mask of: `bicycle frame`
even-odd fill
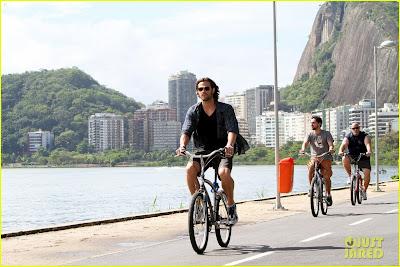
[[[222,197],[219,191],[218,177],[219,179],[218,171],[215,167],[214,184],[209,180],[205,178],[205,170],[208,165],[211,164],[216,157],[221,157],[222,149],[219,149],[208,155],[194,155],[186,151],[185,153],[189,156],[193,158],[200,158],[200,164],[201,170],[200,175],[198,178],[200,186],[199,191],[204,193],[206,195],[206,199],[209,209],[209,213],[211,217],[210,219],[211,225],[215,224],[217,216],[215,208],[217,200]],[[212,204],[210,199],[208,191],[205,185],[207,184],[210,186],[211,190],[214,193],[213,202]],[[204,158],[207,158],[206,163]]]

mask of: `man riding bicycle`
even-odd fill
[[[312,116],[311,121],[311,125],[312,131],[306,136],[301,148],[300,153],[304,154],[306,147],[310,144],[312,158],[310,160],[308,164],[308,177],[310,185],[314,175],[315,167],[314,163],[317,159],[320,163],[322,176],[325,178],[327,197],[326,201],[328,206],[331,206],[333,202],[331,194],[331,183],[332,169],[331,167],[333,158],[331,157],[334,152],[333,138],[330,132],[321,129],[322,123],[322,119],[318,116]],[[330,151],[330,154],[326,154],[320,159],[315,157],[325,153]]]
[[[248,146],[246,142],[239,134],[238,123],[232,106],[218,101],[219,92],[219,88],[214,81],[207,77],[198,80],[196,83],[196,94],[202,100],[188,109],[182,129],[182,134],[180,138],[180,146],[176,151],[176,155],[184,155],[191,136],[193,133],[194,145],[197,150],[197,154],[207,154],[214,150],[225,147],[225,157],[215,164],[218,164],[218,173],[221,179],[222,187],[226,194],[228,207],[230,225],[234,225],[238,220],[235,201],[234,200],[234,182],[231,176],[232,164],[232,159],[235,152],[235,145],[238,140],[237,152],[240,154],[247,150]],[[194,159],[189,161],[186,167],[186,177],[189,190],[192,195],[199,189],[199,183],[197,177],[200,173],[200,166],[199,159]]]
[[[370,179],[371,166],[370,162],[371,148],[371,140],[367,133],[360,130],[360,125],[357,123],[352,123],[351,128],[351,132],[346,135],[339,149],[339,155],[344,157],[342,159],[343,166],[348,175],[348,185],[351,180],[351,168],[350,157],[355,160],[362,153],[366,153],[366,156],[362,156],[358,164],[359,168],[363,171],[364,175],[364,189],[362,192],[363,200],[367,200],[367,189],[369,185]],[[344,156],[344,152],[348,148],[348,155]]]

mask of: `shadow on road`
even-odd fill
[[[254,253],[261,253],[265,252],[273,250],[269,247],[271,246],[261,245],[248,245],[244,246],[230,246],[226,248],[222,248],[213,250],[212,251],[208,251],[203,255],[212,256],[219,256],[238,255],[242,255]]]

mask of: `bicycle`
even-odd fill
[[[354,206],[358,201],[358,204],[361,204],[363,199],[363,195],[364,188],[363,183],[363,179],[360,173],[360,168],[358,167],[358,163],[362,157],[366,155],[366,153],[360,153],[357,159],[351,157],[349,153],[344,153],[344,156],[349,156],[350,162],[353,166],[353,168],[350,188],[351,204]]]
[[[222,247],[227,247],[230,241],[232,229],[232,225],[229,224],[227,198],[225,192],[220,187],[218,181],[220,178],[218,174],[218,166],[213,165],[215,172],[213,184],[210,180],[205,178],[205,169],[213,163],[213,160],[224,157],[224,148],[221,148],[206,155],[194,155],[187,151],[185,153],[188,157],[200,159],[201,171],[199,178],[200,187],[195,193],[192,198],[189,210],[188,222],[189,228],[189,235],[191,244],[196,253],[203,254],[206,248],[208,242],[209,232],[211,232],[212,225],[214,225],[216,237],[219,245]],[[213,197],[213,203],[211,202],[210,195],[206,187],[206,183],[210,186]]]
[[[327,202],[327,196],[325,180],[321,172],[320,163],[317,159],[314,162],[314,167],[315,173],[310,185],[310,203],[312,215],[317,218],[319,211],[319,207],[321,207],[321,211],[323,215],[327,214],[328,207]],[[330,152],[326,152],[320,155],[316,156],[311,156],[309,153],[305,152],[299,155],[307,155],[311,157],[317,158],[321,158],[326,155],[331,153]]]

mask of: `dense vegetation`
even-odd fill
[[[118,150],[112,150],[100,153],[89,153],[69,151],[62,149],[56,149],[50,153],[43,149],[30,156],[21,156],[16,161],[26,165],[73,166],[79,165],[122,166],[126,165],[135,166],[184,166],[188,159],[184,157],[175,157],[174,151],[158,151],[147,153],[130,149]],[[251,165],[262,164],[275,164],[274,153],[274,148],[260,147],[253,147],[243,155],[235,156],[234,160],[235,164]],[[380,164],[385,165],[397,165],[398,159],[398,133],[391,133],[381,138],[379,142],[379,156]],[[297,164],[304,164],[308,161],[308,157],[299,157],[298,152],[301,147],[301,142],[289,142],[280,148],[280,158],[290,157],[294,158]],[[374,164],[374,157],[371,157],[371,163]],[[336,155],[335,160],[340,161],[340,158]],[[338,151],[338,144],[336,150]]]
[[[131,114],[142,105],[118,92],[101,85],[91,77],[75,67],[66,69],[52,70],[44,70],[19,74],[2,75],[2,158],[7,162],[23,157],[27,141],[27,132],[41,129],[54,132],[55,138],[55,146],[58,150],[90,152],[87,144],[88,128],[88,117],[97,112],[111,112],[126,115]]]

